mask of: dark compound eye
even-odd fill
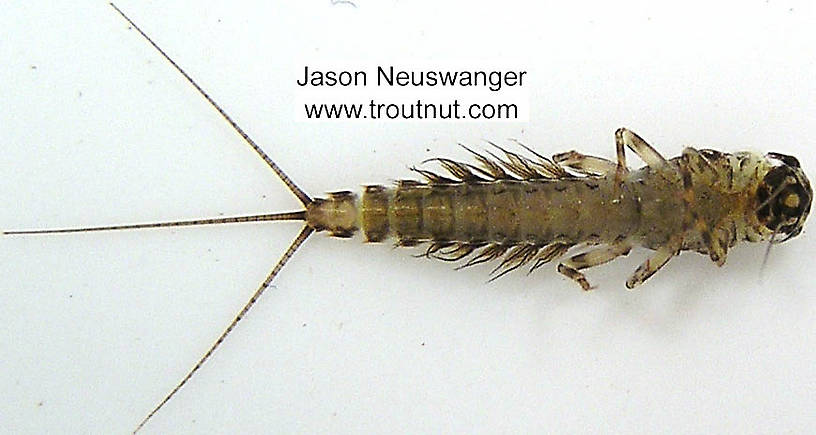
[[[787,165],[793,168],[799,168],[800,166],[799,160],[792,156],[773,152],[767,153],[768,157],[781,161]]]
[[[762,224],[776,233],[786,235],[790,238],[798,234],[801,230],[804,218],[809,212],[811,200],[810,192],[798,179],[792,165],[780,158],[787,166],[775,167],[769,171],[761,183],[757,192],[757,199],[760,204],[765,204],[757,210],[757,217]],[[785,156],[793,163],[799,164],[795,158],[789,156]]]

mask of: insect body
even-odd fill
[[[718,265],[724,265],[728,249],[741,240],[756,241],[770,240],[777,233],[792,237],[799,233],[810,208],[812,192],[808,181],[795,158],[774,153],[763,156],[749,151],[732,154],[686,148],[681,156],[667,160],[633,132],[623,128],[615,133],[619,162],[572,152],[555,155],[552,160],[536,154],[535,160],[505,150],[506,159],[474,153],[481,167],[444,159],[436,159],[450,172],[450,178],[419,168],[428,182],[400,181],[395,187],[367,186],[361,198],[349,192],[339,192],[307,204],[304,219],[308,228],[329,231],[333,236],[349,237],[361,229],[367,241],[378,242],[392,236],[401,247],[427,242],[426,256],[452,261],[468,259],[464,267],[498,259],[502,260],[493,272],[495,278],[531,262],[531,271],[557,258],[576,245],[601,245],[558,264],[558,271],[576,281],[585,290],[592,288],[581,270],[610,261],[628,253],[635,244],[657,251],[625,283],[631,289],[643,282],[682,250],[693,250],[708,255]],[[626,167],[623,150],[628,146],[648,164],[635,172]]]
[[[582,270],[614,260],[638,244],[655,251],[625,283],[631,289],[642,283],[682,250],[694,250],[707,255],[719,266],[725,263],[727,250],[741,240],[777,242],[777,234],[786,236],[780,242],[799,234],[810,209],[812,190],[796,158],[774,153],[763,155],[747,152],[732,154],[688,148],[680,156],[667,160],[633,132],[620,128],[615,134],[617,161],[570,152],[546,158],[530,150],[531,158],[497,147],[504,156],[470,151],[475,156],[478,166],[442,158],[434,159],[451,175],[443,176],[426,169],[415,169],[426,181],[401,180],[395,186],[367,185],[361,195],[346,191],[331,193],[325,198],[314,199],[301,190],[230,117],[222,108],[126,16],[122,14],[197,90],[247,142],[303,204],[303,210],[260,215],[141,224],[53,230],[5,231],[3,235],[81,232],[264,221],[304,221],[302,230],[241,310],[188,373],[136,427],[136,432],[177,393],[208,359],[260,297],[291,256],[311,234],[319,230],[344,239],[361,231],[367,242],[394,240],[401,246],[427,244],[424,255],[450,261],[462,261],[461,268],[496,260],[493,279],[528,264],[531,271],[565,255],[574,246],[592,246],[589,250],[559,262],[557,270],[578,283],[585,290],[592,288]],[[626,163],[626,147],[635,152],[647,165],[631,171]]]

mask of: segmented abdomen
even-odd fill
[[[400,245],[412,245],[426,241],[454,241],[459,242],[545,245],[554,242],[574,244],[582,242],[610,242],[631,233],[638,223],[637,201],[615,186],[613,180],[600,177],[582,177],[556,180],[502,180],[487,182],[465,182],[446,184],[431,184],[403,182],[392,188],[381,186],[369,186],[365,189],[359,209],[359,220],[367,241],[378,242],[393,236]]]

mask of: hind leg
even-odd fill
[[[615,243],[604,247],[596,248],[591,250],[574,256],[565,261],[560,263],[557,268],[558,272],[574,280],[586,291],[592,289],[584,274],[580,272],[580,270],[604,264],[620,256],[628,255],[632,247],[627,243]]]
[[[574,170],[584,175],[598,176],[602,176],[615,173],[617,166],[615,162],[599,157],[585,155],[574,151],[567,152],[553,155],[552,160],[556,163]]]

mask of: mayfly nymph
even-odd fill
[[[751,152],[724,153],[708,149],[686,148],[680,156],[667,160],[632,131],[622,128],[615,133],[618,162],[574,152],[558,154],[549,159],[530,150],[534,159],[500,148],[505,158],[472,152],[480,166],[439,158],[433,159],[449,172],[447,177],[428,170],[414,168],[426,181],[401,180],[393,188],[380,185],[366,186],[361,198],[349,191],[329,193],[328,198],[309,201],[302,217],[309,229],[328,232],[334,237],[349,237],[361,230],[367,242],[380,242],[392,237],[400,247],[428,243],[424,255],[448,261],[467,260],[462,267],[501,259],[492,272],[494,278],[531,263],[530,272],[558,258],[577,245],[598,246],[559,263],[557,270],[588,290],[591,286],[581,271],[627,254],[635,244],[655,251],[625,283],[631,289],[638,286],[684,249],[708,255],[719,267],[725,263],[728,249],[741,240],[776,242],[777,233],[783,242],[799,234],[811,206],[812,190],[796,158],[776,153],[763,155]],[[631,149],[648,164],[634,171],[626,166],[624,148]]]
[[[444,175],[425,168],[413,168],[424,180],[400,180],[394,185],[368,185],[359,195],[349,191],[339,191],[314,199],[300,189],[205,91],[116,6],[112,5],[220,114],[280,178],[303,205],[303,210],[260,215],[70,229],[7,231],[3,235],[63,233],[267,221],[304,221],[301,231],[246,304],[190,371],[138,425],[137,431],[184,386],[246,314],[297,249],[314,232],[326,231],[330,236],[346,238],[361,234],[366,242],[394,241],[397,246],[425,245],[423,256],[454,262],[461,261],[459,269],[496,260],[491,280],[527,265],[530,272],[559,259],[573,248],[589,248],[558,263],[557,271],[575,281],[584,291],[593,288],[582,271],[628,254],[635,245],[655,251],[625,282],[630,290],[644,282],[684,249],[708,255],[719,267],[725,263],[728,250],[740,241],[781,243],[801,233],[812,202],[812,189],[797,159],[783,154],[746,152],[728,153],[707,149],[685,148],[681,155],[668,160],[632,131],[621,127],[614,134],[616,161],[569,151],[548,158],[519,143],[530,154],[526,156],[492,144],[494,150],[481,152],[464,147],[475,158],[476,165],[439,157],[432,160],[448,173]],[[627,147],[647,164],[641,169],[630,169],[626,162]]]

